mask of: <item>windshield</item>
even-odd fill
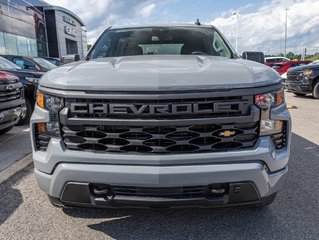
[[[42,58],[34,58],[32,59],[42,67],[48,69],[53,69],[57,67],[57,66],[46,60]]]
[[[20,67],[6,59],[2,57],[0,57],[0,68],[5,69],[21,69]]]
[[[105,32],[94,46],[87,59],[92,59],[123,56],[146,55],[189,55],[193,54],[198,55],[206,55],[219,56],[228,58],[232,58],[232,52],[221,35],[213,28],[195,27],[147,27],[143,28],[112,29]]]

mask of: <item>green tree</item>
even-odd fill
[[[295,54],[293,52],[289,52],[286,56],[288,58],[292,60],[295,58]]]

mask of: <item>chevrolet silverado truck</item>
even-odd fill
[[[263,64],[240,59],[218,29],[211,26],[201,25],[162,25],[158,26],[112,27],[104,32],[82,61],[68,64],[47,73],[40,79],[36,105],[31,120],[31,133],[35,174],[39,186],[48,195],[52,205],[66,207],[148,207],[152,208],[185,207],[203,207],[245,205],[263,206],[271,203],[283,185],[287,174],[290,149],[291,130],[290,115],[286,107],[281,79],[277,72]]]
[[[287,73],[287,79],[284,83],[287,90],[292,92],[297,96],[305,96],[308,94],[312,94],[315,99],[319,99],[319,62],[314,62],[304,66],[301,66],[289,69]]]
[[[23,85],[19,82],[19,78],[12,74],[6,72],[0,71],[0,134],[3,134],[11,130],[14,126],[25,113],[26,111],[24,97]]]

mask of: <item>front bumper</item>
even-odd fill
[[[37,152],[33,155],[35,166],[35,175],[40,188],[50,196],[61,201],[65,205],[104,207],[117,207],[121,206],[136,207],[197,206],[210,206],[233,205],[261,201],[277,192],[282,188],[287,174],[289,153],[288,149],[275,150],[269,137],[262,137],[256,149],[252,150],[225,153],[207,154],[192,154],[180,156],[166,156],[154,158],[153,165],[132,164],[135,158],[147,158],[142,156],[129,156],[97,154],[78,152],[64,149],[60,141],[51,139],[47,152]],[[249,195],[243,192],[238,201],[230,200],[235,197],[227,192],[223,195],[215,197],[203,196],[183,199],[174,197],[170,198],[115,195],[110,199],[93,195],[90,189],[90,184],[106,184],[112,186],[146,187],[155,189],[185,186],[207,186],[220,183],[229,185],[229,190],[244,183],[252,183],[255,191],[251,190]],[[192,163],[181,165],[172,165],[175,157],[175,161],[183,159]],[[70,184],[76,185],[76,190],[66,187]],[[121,159],[131,163],[117,164]],[[70,199],[70,195],[75,197]]]
[[[312,86],[310,82],[308,81],[288,81],[286,80],[284,84],[286,89],[289,91],[293,92],[302,93],[311,93],[312,91]]]
[[[52,138],[46,151],[36,151],[34,137],[31,132],[33,150],[33,156],[36,178],[40,188],[52,198],[56,199],[66,205],[102,207],[137,206],[151,207],[162,206],[219,206],[259,202],[273,195],[281,189],[287,174],[290,150],[291,130],[290,115],[284,104],[271,110],[271,119],[287,121],[287,146],[281,149],[276,149],[272,140],[269,136],[260,137],[253,149],[223,152],[167,155],[127,154],[93,153],[68,150],[60,139]],[[164,188],[207,186],[214,184],[221,184],[226,185],[228,190],[221,195],[211,197],[210,195],[194,196],[190,198],[172,197],[137,196],[118,194],[110,196],[97,196],[93,194],[91,186],[95,184],[103,184],[111,187],[115,186],[141,188],[151,188],[157,190]],[[35,123],[48,121],[49,117],[48,112],[36,106],[31,121],[31,130]],[[242,195],[236,198],[231,191],[237,186],[244,185],[250,188],[248,195],[243,189]],[[231,200],[235,198],[240,200]]]
[[[24,105],[24,100],[23,102],[23,106],[22,104],[14,107],[8,110],[0,111],[0,130],[2,130],[10,127],[16,125],[16,124],[22,116],[23,117],[26,113],[26,108]]]
[[[48,195],[61,201],[64,205],[107,207],[116,207],[123,206],[127,207],[186,206],[214,206],[240,204],[260,201],[265,198],[274,194],[282,188],[288,168],[286,167],[274,173],[269,173],[263,163],[220,164],[185,166],[167,166],[163,167],[145,166],[120,166],[122,165],[76,164],[63,163],[58,165],[53,174],[51,175],[35,170],[35,175],[41,189],[45,191]],[[199,196],[183,197],[179,195],[167,197],[168,196],[135,196],[123,194],[99,195],[95,195],[90,187],[93,184],[101,184],[101,182],[110,186],[141,187],[155,189],[163,188],[167,189],[179,186],[187,187],[190,186],[202,186],[207,187],[213,184],[227,184],[227,189],[224,194],[211,195],[207,194],[203,194]]]

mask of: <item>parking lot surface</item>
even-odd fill
[[[24,126],[20,126],[16,127],[12,130],[9,132],[5,134],[0,136],[0,172],[7,168],[31,152],[30,137],[29,128],[28,124]]]
[[[319,145],[319,101],[310,97],[297,98],[288,92],[287,97],[288,104],[297,106],[299,108],[291,110],[293,121],[293,137],[288,179],[285,187],[278,195],[274,203],[269,207],[263,209],[247,208],[199,209],[175,210],[114,210],[74,209],[64,210],[52,207],[48,201],[45,194],[41,192],[36,184],[31,165],[11,178],[0,186],[0,239],[319,239],[319,206],[318,202],[319,196]]]

